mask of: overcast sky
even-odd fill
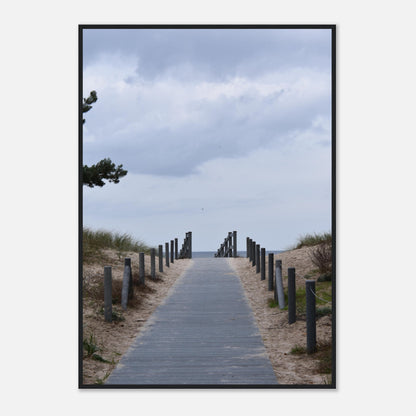
[[[329,29],[193,29],[83,29],[83,91],[86,98],[93,89],[97,91],[98,100],[85,116],[83,147],[84,164],[91,165],[108,156],[117,165],[122,164],[129,173],[117,184],[108,183],[102,188],[84,188],[83,213],[84,227],[129,233],[153,247],[177,237],[181,243],[187,231],[193,231],[193,247],[195,251],[216,250],[229,231],[237,230],[239,249],[244,250],[247,235],[268,250],[284,249],[295,243],[300,234],[331,231],[331,33]]]

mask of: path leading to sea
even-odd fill
[[[270,385],[278,383],[269,360],[252,312],[239,279],[228,263],[227,258],[193,258],[193,263],[176,284],[162,305],[158,307],[148,321],[145,327],[107,380],[106,385],[166,386],[171,385],[193,386],[250,385]]]

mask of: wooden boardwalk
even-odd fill
[[[225,258],[202,258],[193,260],[193,264],[174,286],[172,291],[163,304],[158,307],[148,321],[145,327],[107,380],[107,385],[146,386],[213,386],[276,385],[277,381],[249,305],[240,282]]]

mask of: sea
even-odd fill
[[[192,257],[195,258],[211,258],[215,257],[215,255],[216,251],[193,251],[192,253]],[[284,252],[284,250],[277,250],[267,251],[266,249],[266,256],[270,253],[276,254]],[[246,257],[246,251],[237,251],[237,256],[240,257]]]

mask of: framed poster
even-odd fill
[[[79,233],[80,239],[79,284],[79,388],[336,388],[335,343],[335,214],[336,50],[335,25],[79,25]]]

